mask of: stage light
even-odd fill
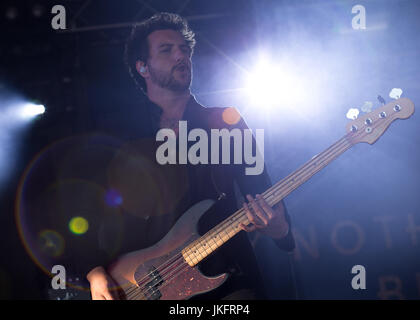
[[[32,7],[32,11],[33,15],[37,18],[40,18],[44,13],[44,7],[39,4],[35,4],[33,8]]]
[[[14,7],[9,7],[6,11],[5,15],[6,19],[11,21],[16,19],[18,15],[18,12],[16,8]]]
[[[25,131],[30,129],[36,118],[45,113],[46,109],[43,105],[16,95],[12,92],[4,90],[8,92],[0,92],[0,143],[2,147],[0,151],[0,188],[6,187],[8,186],[3,184],[13,171],[12,169],[16,160],[18,149],[17,147],[21,141],[22,135]]]
[[[247,77],[246,84],[246,90],[252,102],[257,103],[260,107],[269,108],[284,106],[285,107],[294,107],[301,103],[303,103],[306,97],[304,81],[300,78],[297,71],[290,65],[280,63],[272,62],[268,60],[262,60]]]
[[[45,108],[44,105],[40,104],[26,103],[22,108],[20,112],[21,116],[26,119],[32,118],[44,113],[45,112]]]

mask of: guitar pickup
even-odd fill
[[[163,281],[162,277],[161,276],[155,267],[153,267],[149,269],[149,273],[148,275],[151,280],[145,285],[147,294],[146,295],[148,300],[156,300],[160,299],[162,295],[158,288],[162,285]]]

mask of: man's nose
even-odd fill
[[[185,61],[189,58],[189,54],[187,53],[185,49],[178,47],[176,47],[174,54],[175,61],[177,62],[177,63],[182,61],[185,60]]]

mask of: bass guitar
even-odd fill
[[[197,231],[197,223],[204,213],[212,207],[215,201],[205,200],[196,204],[184,213],[167,235],[152,247],[132,252],[122,256],[109,266],[107,271],[116,282],[119,290],[125,299],[134,300],[149,300],[166,299],[170,300],[187,299],[193,296],[210,291],[218,287],[227,279],[228,275],[224,273],[214,277],[207,277],[198,270],[198,264],[242,230],[237,226],[241,223],[249,224],[245,211],[240,209],[200,237]],[[414,105],[412,101],[406,98],[399,98],[363,116],[348,123],[346,127],[347,133],[340,139],[324,151],[315,156],[301,167],[265,191],[262,195],[269,205],[273,206],[280,201],[353,145],[362,142],[373,144],[385,131],[394,120],[409,118],[414,112]]]

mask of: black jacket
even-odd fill
[[[208,164],[164,165],[157,164],[155,159],[156,149],[162,142],[156,142],[156,134],[159,129],[159,122],[162,111],[160,107],[149,101],[143,109],[150,121],[143,130],[143,136],[133,138],[128,132],[126,138],[134,142],[129,148],[130,160],[126,156],[116,161],[115,166],[126,167],[128,161],[138,162],[138,178],[143,188],[135,190],[140,194],[130,196],[137,198],[137,207],[142,209],[125,207],[133,212],[124,211],[124,233],[121,247],[104,261],[97,260],[97,265],[109,263],[111,259],[120,254],[151,246],[165,236],[184,211],[201,200],[222,198],[210,212],[203,217],[199,224],[199,233],[204,233],[236,211],[240,205],[240,196],[260,194],[270,187],[271,182],[265,168],[261,175],[245,175],[245,164],[211,164],[210,151]],[[232,275],[221,287],[213,292],[196,297],[200,299],[219,299],[240,291],[238,298],[254,297],[263,299],[264,291],[256,259],[247,234],[242,231],[199,265],[201,270],[207,276],[228,272]],[[202,106],[191,96],[182,119],[187,121],[188,131],[197,128],[205,129],[210,137],[210,129],[248,129],[243,119],[229,126],[223,119],[224,108],[207,108]],[[291,232],[283,239],[275,241],[280,248],[289,251],[294,248],[294,240]],[[125,183],[121,177],[116,178],[119,187]],[[233,152],[230,158],[233,163]],[[109,239],[108,235],[101,237]]]
[[[65,139],[56,143],[44,153],[32,171],[30,183],[26,185],[23,200],[26,204],[28,217],[37,217],[32,222],[33,238],[31,250],[50,271],[53,264],[64,264],[69,277],[73,274],[84,276],[93,268],[100,265],[106,266],[120,255],[151,246],[164,237],[182,214],[194,204],[204,199],[217,199],[224,194],[213,210],[203,216],[199,224],[199,231],[203,233],[236,211],[241,205],[242,198],[247,194],[255,195],[268,189],[272,184],[265,168],[261,175],[245,176],[245,165],[231,164],[191,164],[159,165],[156,160],[156,149],[162,142],[155,141],[162,109],[147,99],[144,105],[133,108],[121,109],[115,117],[98,116],[87,133]],[[211,292],[197,297],[197,299],[246,298],[264,298],[264,291],[257,262],[247,233],[242,231],[199,265],[203,274],[212,275],[227,272],[232,275],[221,287]],[[229,126],[223,119],[224,108],[208,108],[201,106],[191,95],[182,119],[187,121],[188,129],[200,128],[208,131],[213,128],[242,129],[248,128],[243,119]],[[75,216],[83,216],[90,224],[86,232],[79,234],[69,231],[68,222]],[[295,243],[291,232],[286,237],[276,242],[279,247],[287,251],[293,250]],[[54,231],[45,235],[45,229]]]

